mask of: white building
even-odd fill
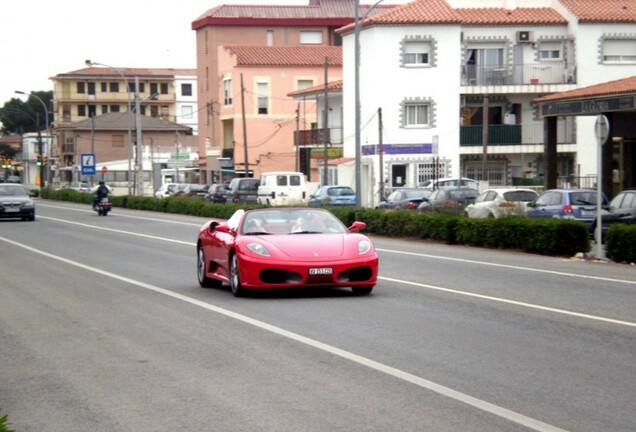
[[[363,21],[360,32],[360,58],[361,188],[362,206],[371,207],[378,199],[378,184],[383,177],[387,189],[417,185],[432,177],[466,176],[498,185],[543,183],[546,167],[542,117],[533,102],[537,97],[636,74],[636,9],[622,9],[620,3],[589,0],[419,0],[376,15]],[[593,129],[594,117],[564,117],[559,119],[557,170],[560,184],[590,186],[596,172],[596,141]],[[344,157],[355,157],[355,28],[351,25],[339,30],[343,37]],[[372,121],[380,107],[382,111],[383,136],[380,140],[377,121]],[[383,149],[383,163],[381,168],[379,150]]]
[[[37,164],[38,160],[38,155],[42,155],[47,163],[42,166],[43,179],[45,186],[49,184],[49,176],[51,165],[54,161],[51,157],[52,153],[52,136],[45,131],[41,136],[42,144],[40,149],[40,140],[36,132],[23,134],[22,139],[22,150],[19,157],[23,164],[23,170],[21,173],[21,182],[27,186],[32,187],[40,187],[40,168]]]

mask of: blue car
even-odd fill
[[[355,193],[350,186],[333,185],[331,186],[322,186],[313,194],[309,197],[308,204],[310,206],[316,207],[323,206],[351,206],[355,205],[356,199]]]
[[[545,191],[535,200],[527,204],[527,209],[526,216],[533,218],[555,218],[576,220],[581,221],[587,224],[591,230],[596,216],[597,200],[597,191],[594,189],[551,189]],[[606,196],[602,195],[603,198],[602,207],[606,207],[608,202]]]

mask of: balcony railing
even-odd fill
[[[547,61],[540,63],[480,66],[468,65],[462,67],[461,74],[462,85],[468,86],[475,85],[527,85],[550,84],[576,84],[576,70],[575,65],[562,61]]]
[[[294,137],[297,141],[299,146],[320,145],[325,143],[325,134],[329,134],[330,139],[329,144],[343,144],[342,133],[342,127],[335,128],[302,130],[294,133]]]
[[[488,128],[488,145],[495,146],[522,145],[535,145],[544,143],[544,131],[543,124],[531,124],[527,125],[490,125]],[[473,126],[460,126],[460,146],[464,147],[471,146],[482,146],[483,125],[475,125]],[[557,144],[566,144],[573,143],[573,128],[571,123],[557,128]]]

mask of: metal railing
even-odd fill
[[[488,126],[488,145],[494,146],[525,145],[544,144],[544,133],[543,124],[529,124],[527,125],[492,125]],[[460,146],[462,147],[483,145],[482,139],[483,135],[483,125],[476,125],[472,126],[460,126]],[[573,127],[561,127],[557,129],[557,144],[568,144],[574,142],[574,136]]]
[[[325,143],[325,134],[329,134],[330,144],[343,144],[343,133],[341,127],[337,127],[335,128],[331,128],[323,129],[325,128],[316,129],[302,130],[294,132],[294,137],[299,146],[320,145]]]
[[[576,69],[575,65],[564,61],[547,61],[541,63],[489,65],[488,66],[468,65],[462,66],[461,73],[461,81],[463,86],[486,85],[528,85],[551,84],[576,84]]]

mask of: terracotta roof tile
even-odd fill
[[[171,78],[175,76],[196,76],[196,69],[153,68],[127,68],[117,68],[124,76],[131,77],[137,76],[142,77],[169,77]],[[120,77],[120,75],[112,69],[107,67],[89,67],[73,71],[59,74],[52,78],[74,78],[84,76],[89,76]]]
[[[293,97],[294,96],[298,96],[315,94],[319,94],[320,92],[324,92],[324,88],[325,88],[324,84],[318,85],[288,93],[287,96]],[[327,84],[328,91],[343,91],[343,80],[335,80],[337,81],[332,81]]]
[[[587,23],[600,23],[604,22],[621,23],[636,23],[636,0],[559,0],[561,4],[576,16],[580,22]]]
[[[563,92],[553,94],[541,97],[534,100],[535,103],[541,103],[558,101],[563,100],[579,99],[596,97],[620,94],[636,93],[636,76],[612,81],[585,87]]]
[[[310,4],[306,6],[296,5],[221,5],[207,11],[192,22],[192,29],[196,30],[207,25],[243,25],[269,22],[273,23],[279,21],[279,25],[319,20],[323,22],[330,21],[338,25],[345,25],[353,20],[355,5],[354,0],[321,0],[319,4]],[[379,5],[374,9],[374,13],[395,7],[395,5],[389,4],[385,5]],[[365,14],[372,6],[359,4],[360,14]]]
[[[497,8],[461,8],[457,10],[461,17],[462,25],[556,25],[563,25],[567,24],[567,20],[554,9],[550,8],[517,8],[513,9]]]
[[[461,23],[461,15],[444,0],[417,0],[410,3],[398,6],[392,9],[368,18],[364,21],[364,25],[370,25],[381,24],[379,25],[432,23],[439,24],[457,24]]]
[[[342,47],[336,46],[239,46],[229,45],[224,47],[236,57],[238,67],[239,66],[322,66],[326,56],[328,59],[328,66],[342,67]]]

